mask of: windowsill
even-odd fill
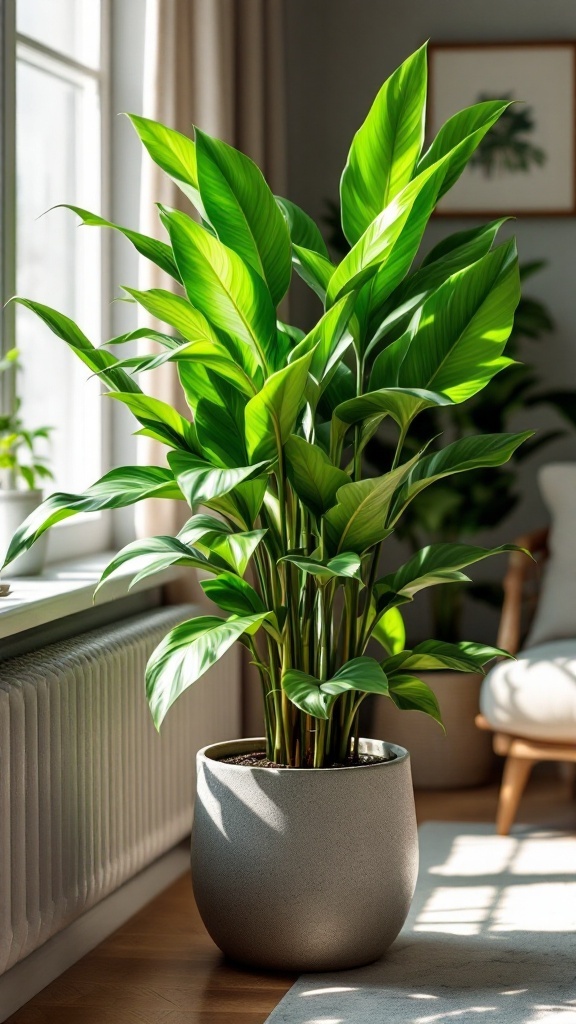
[[[10,584],[10,594],[0,598],[0,639],[49,623],[61,618],[108,604],[127,596],[129,583],[134,572],[133,567],[125,573],[120,572],[103,587],[94,603],[93,598],[94,590],[104,568],[116,552],[106,552],[48,566],[41,576],[13,578],[3,577],[0,582]],[[134,594],[161,586],[177,578],[182,570],[174,566],[140,582],[129,593]]]

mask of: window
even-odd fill
[[[99,229],[78,228],[78,219],[71,211],[51,208],[64,202],[104,214],[108,201],[107,144],[108,131],[107,0],[9,0],[3,3],[3,49],[2,82],[4,134],[2,156],[4,217],[2,222],[3,290],[6,296],[16,293],[44,303],[71,317],[96,345],[109,336],[107,319],[110,299],[107,277],[107,237]],[[102,402],[99,383],[59,339],[55,338],[34,314],[19,305],[7,312],[1,347],[18,347],[25,369],[18,382],[22,416],[29,426],[53,425],[51,454],[56,490],[80,491],[107,470],[104,444],[106,403]],[[105,517],[97,515],[60,527],[51,541],[52,556],[105,547]]]

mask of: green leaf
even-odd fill
[[[235,252],[267,282],[274,305],[278,305],[289,287],[291,274],[290,238],[286,222],[260,170],[252,160],[220,140],[211,137],[196,129],[196,147],[200,191],[206,212],[221,241]]]
[[[341,187],[342,222],[345,236],[352,245],[358,240],[370,223],[391,201],[411,179],[423,145],[427,78],[426,43],[405,61],[382,86],[364,123],[355,135],[342,178]]]
[[[382,615],[377,620],[371,630],[371,635],[389,654],[394,655],[405,649],[406,633],[403,617],[397,607],[391,607]]]
[[[293,243],[294,267],[301,278],[318,296],[324,302],[329,283],[335,271],[335,266],[328,257]]]
[[[146,693],[155,725],[158,730],[170,707],[181,694],[215,664],[242,634],[255,632],[263,622],[267,613],[259,613],[226,620],[212,616],[203,616],[185,622],[172,629],[152,654],[146,669]]]
[[[225,611],[242,616],[267,611],[259,595],[249,583],[230,573],[223,573],[216,578],[207,580],[201,580],[200,584],[207,596]]]
[[[344,552],[324,561],[303,555],[286,555],[280,561],[287,561],[295,565],[304,572],[318,577],[321,584],[327,583],[330,579],[339,578],[353,578],[361,581],[361,559],[356,553]]]
[[[428,640],[417,645],[411,650],[404,651],[384,663],[384,669],[389,675],[398,671],[430,671],[444,669],[467,673],[482,673],[485,664],[494,658],[501,656],[503,652],[499,648],[484,647],[480,645],[478,653],[472,652],[466,643],[448,643],[440,641]]]
[[[80,217],[84,226],[94,226],[113,229],[118,232],[130,241],[138,253],[155,264],[162,270],[177,281],[181,280],[179,271],[175,262],[171,248],[167,243],[114,223],[79,207],[68,204],[61,204],[59,208],[69,209]]]
[[[243,576],[254,553],[266,532],[265,528],[239,533],[233,532],[225,533],[212,539],[203,538],[198,542],[198,546],[205,549],[211,557],[215,555],[231,566],[239,576]]]
[[[315,252],[328,259],[329,255],[328,250],[319,229],[313,219],[294,203],[276,195],[275,199],[286,220],[288,226],[291,242],[308,250]]]
[[[446,395],[455,402],[462,402],[476,394],[502,369],[512,361],[501,356],[513,325],[514,311],[520,297],[520,289],[515,242],[511,240],[451,277],[427,299],[412,322],[408,331],[410,342],[400,366],[397,383],[401,387],[428,388]]]
[[[392,497],[401,483],[408,475],[418,456],[413,460],[382,476],[346,484],[337,491],[337,504],[327,512],[324,518],[327,538],[331,550],[335,553],[342,551],[351,551],[361,554],[368,548],[382,540],[391,532],[386,525],[388,511]]]
[[[373,417],[381,419],[389,414],[404,432],[414,418],[423,409],[454,404],[449,397],[422,388],[399,388],[393,387],[370,392],[337,406],[335,414],[343,423],[352,424]]]
[[[439,543],[426,546],[406,562],[394,573],[382,577],[374,584],[374,592],[379,607],[398,596],[411,601],[415,594],[426,587],[452,582],[466,582],[469,578],[459,570],[491,556],[516,550],[523,550],[514,545],[503,545],[493,548],[486,548],[464,544]]]
[[[156,121],[138,115],[128,114],[132,124],[140,139],[153,161],[168,174],[197,209],[204,215],[198,184],[196,149],[194,142],[182,134]]]
[[[389,695],[396,706],[401,710],[411,710],[420,711],[430,716],[444,728],[442,721],[440,708],[436,696],[429,686],[422,679],[405,674],[400,673],[389,677]]]
[[[127,407],[144,427],[152,429],[156,437],[161,437],[166,444],[192,452],[197,452],[198,450],[192,425],[171,406],[161,400],[142,394],[127,394],[120,392],[111,392],[109,397],[119,401]]]
[[[184,214],[161,208],[161,218],[169,233],[176,261],[190,302],[199,309],[213,326],[237,338],[253,352],[263,369],[275,364],[276,327],[275,310],[266,287],[259,275],[246,266],[238,255]]]
[[[254,523],[263,503],[267,487],[267,479],[264,475],[253,479],[248,479],[238,485],[230,492],[215,499],[210,500],[209,507],[229,518],[243,529],[249,529]]]
[[[313,353],[310,352],[269,376],[260,392],[249,401],[245,408],[246,442],[249,456],[252,461],[258,461],[275,459],[294,428],[299,413],[303,404],[308,372]]]
[[[441,128],[427,151],[418,162],[417,170],[419,174],[449,153],[457,148],[457,157],[453,159],[438,196],[438,200],[451,188],[459,177],[473,152],[490,129],[510,105],[510,101],[490,100],[473,105],[455,114]]]
[[[363,656],[349,661],[338,670],[330,680],[321,684],[321,691],[332,696],[337,696],[345,692],[354,691],[365,693],[375,693],[388,696],[388,681],[386,675],[381,666],[374,658]]]
[[[297,669],[289,669],[284,671],[282,678],[282,688],[291,702],[303,712],[315,718],[323,720],[329,719],[331,707],[335,700],[320,690],[321,681],[312,676]]]
[[[516,449],[523,441],[532,436],[532,430],[516,434],[489,434],[462,438],[433,454],[423,458],[412,469],[404,486],[400,487],[392,505],[389,521],[390,527],[395,523],[406,506],[417,494],[435,481],[452,474],[485,467],[494,467],[502,465],[508,461]]]
[[[65,341],[86,366],[98,374],[112,390],[118,391],[140,393],[140,389],[134,380],[122,370],[115,367],[118,362],[116,357],[104,349],[95,347],[71,319],[48,306],[19,297],[15,297],[12,301],[19,303],[35,313],[49,328],[56,336]]]
[[[289,355],[288,360],[291,363],[312,350],[312,359],[308,372],[315,383],[312,397],[310,393],[311,389],[310,384],[308,390],[310,400],[314,399],[314,405],[341,363],[342,358],[352,341],[352,336],[347,329],[354,309],[354,293],[348,293],[323,315],[315,326],[296,346]]]
[[[284,448],[288,478],[297,495],[306,507],[317,516],[322,515],[335,504],[337,490],[351,481],[346,473],[333,465],[328,457],[321,448],[306,441],[297,435],[292,434],[288,438]]]
[[[367,354],[393,327],[397,331],[408,324],[415,310],[420,307],[429,295],[455,273],[469,266],[489,252],[499,229],[508,218],[502,218],[485,225],[450,235],[435,247],[422,262],[421,267],[405,278],[392,293],[384,303],[380,302],[380,276],[384,279],[386,272],[385,267],[378,271],[371,283],[368,318],[368,335],[371,339],[367,347]]]
[[[217,572],[225,572],[221,566],[213,565],[203,556],[194,551],[180,539],[169,536],[157,536],[141,540],[136,540],[123,547],[113,560],[104,569],[95,591],[95,595],[109,578],[130,562],[137,562],[129,590],[142,579],[159,572],[173,565],[177,565]]]
[[[180,488],[191,508],[227,494],[241,483],[256,475],[261,474],[266,464],[262,462],[251,466],[235,468],[224,468],[216,467],[193,455],[180,451],[168,452],[168,461]]]
[[[19,528],[11,540],[4,564],[8,564],[25,551],[49,528],[59,522],[78,513],[98,511],[102,509],[124,507],[149,497],[175,498],[181,499],[183,496],[170,470],[156,467],[123,467],[112,470],[81,494],[55,493],[41,503]]]
[[[173,327],[185,339],[192,342],[205,341],[218,344],[219,338],[216,332],[203,314],[192,305],[185,297],[163,289],[157,288],[144,291],[127,287],[123,289],[144,309],[153,317]]]

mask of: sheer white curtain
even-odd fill
[[[143,115],[190,135],[193,124],[241,149],[259,164],[275,193],[285,194],[285,134],[282,0],[147,0],[146,21]],[[192,212],[189,203],[173,183],[144,154],[141,187],[141,230],[146,234],[163,237],[155,206],[157,202]],[[187,514],[182,502],[150,501],[137,507],[137,532],[140,537],[177,532]],[[167,365],[148,376],[147,389],[187,414],[174,368]],[[176,284],[153,265],[141,261],[140,288],[175,288]],[[138,458],[141,464],[162,464],[164,458],[162,446],[148,438],[139,438]],[[189,580],[185,591],[179,585],[171,596],[176,600],[202,600],[202,591]],[[251,699],[246,702],[246,728],[257,721]]]

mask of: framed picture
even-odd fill
[[[486,99],[509,99],[515,101],[483,139],[470,163],[455,186],[438,204],[437,214],[449,216],[516,214],[522,216],[576,215],[576,42],[548,42],[544,43],[436,44],[430,45],[430,83],[429,130],[431,138],[446,120],[463,107]]]

